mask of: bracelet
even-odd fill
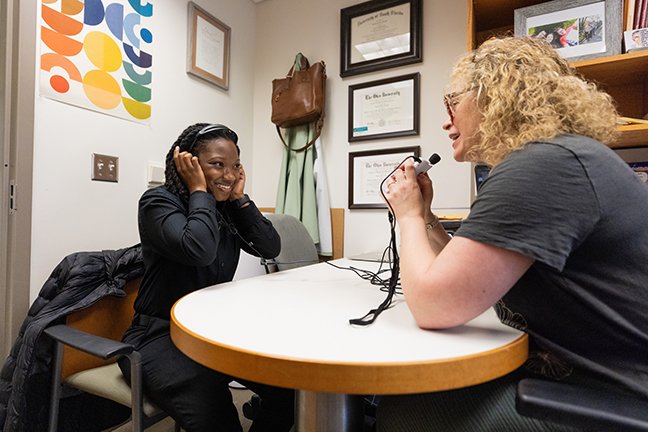
[[[243,206],[251,201],[250,197],[246,194],[244,194],[243,197],[233,201],[233,202],[236,206],[237,209],[239,209],[243,207]]]
[[[439,218],[437,215],[433,214],[433,220],[430,222],[426,223],[426,230],[431,231],[439,224]]]

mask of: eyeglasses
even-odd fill
[[[199,138],[200,137],[209,133],[219,131],[223,131],[225,137],[231,140],[237,145],[238,139],[238,135],[228,127],[221,124],[211,124],[206,126],[199,131],[194,138],[191,144],[186,151],[191,152]]]
[[[467,93],[473,89],[471,88],[463,91],[458,92],[454,92],[446,94],[443,97],[444,104],[449,117],[451,123],[454,123],[455,112],[455,108],[459,102],[459,97]]]
[[[473,87],[469,87],[468,89],[458,92],[454,92],[446,94],[443,97],[444,104],[448,114],[450,118],[450,122],[454,124],[455,108],[459,102],[459,97],[473,90]]]

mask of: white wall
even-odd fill
[[[36,95],[33,194],[33,205],[30,297],[32,301],[51,271],[66,254],[82,250],[99,250],[125,247],[139,242],[137,226],[137,201],[146,188],[147,161],[163,163],[167,151],[185,126],[201,121],[225,123],[239,133],[243,164],[252,164],[252,111],[253,105],[255,4],[247,0],[194,0],[201,6],[232,28],[230,88],[226,91],[186,74],[187,0],[156,1],[151,28],[154,37],[152,115],[150,125],[143,125],[56,102]],[[92,152],[119,156],[120,170],[118,183],[95,182],[90,179],[91,156]]]
[[[423,157],[437,151],[443,160],[430,171],[435,185],[435,197],[433,205],[440,213],[468,208],[470,200],[470,165],[454,163],[449,139],[440,126],[445,117],[442,97],[452,64],[466,48],[467,1],[423,0],[423,63],[354,76],[342,79],[339,75],[340,39],[340,9],[360,3],[352,0],[271,0],[257,5],[256,52],[257,72],[254,76],[254,154],[253,181],[255,194],[264,200],[276,197],[281,157],[283,147],[270,120],[270,100],[272,79],[284,76],[292,64],[295,54],[301,51],[313,62],[324,60],[327,67],[327,112],[322,139],[330,189],[330,200],[333,207],[347,208],[348,172],[348,152],[417,145],[421,145]],[[348,86],[415,72],[421,72],[421,121],[420,136],[349,144],[347,138]],[[389,238],[387,217],[385,210],[345,210],[345,255],[349,255],[385,248]],[[274,207],[274,200],[263,203]]]
[[[328,73],[327,115],[323,138],[332,206],[347,208],[348,152],[416,145],[421,145],[424,157],[436,151],[443,159],[431,172],[436,189],[434,207],[441,211],[468,208],[470,196],[469,165],[455,163],[451,157],[450,141],[439,127],[444,118],[442,96],[450,68],[457,56],[465,51],[466,1],[424,0],[423,63],[345,78],[339,78],[340,9],[360,2],[349,0],[270,0],[258,4],[245,0],[194,0],[200,5],[232,28],[230,90],[224,91],[185,73],[187,0],[155,2],[152,30],[154,36],[153,109],[150,125],[143,125],[103,115],[36,96],[30,299],[34,299],[51,270],[66,254],[81,250],[96,250],[126,247],[139,241],[136,219],[138,199],[146,187],[146,169],[149,161],[163,163],[166,152],[179,133],[188,125],[200,121],[225,123],[239,133],[243,164],[251,168],[248,190],[259,206],[274,206],[283,147],[270,120],[271,81],[286,74],[298,50],[314,61],[325,60]],[[413,72],[421,72],[421,134],[417,137],[374,141],[358,144],[347,143],[347,92],[350,85]],[[380,210],[346,210],[345,253],[350,254],[384,248],[388,239],[386,213]],[[90,181],[91,153],[114,155],[120,157],[120,179],[117,184]]]

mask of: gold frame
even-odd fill
[[[195,76],[222,88],[228,91],[229,85],[230,52],[231,38],[231,28],[194,3],[189,1],[188,6],[188,43],[187,72]],[[198,33],[199,28],[198,23],[198,18],[204,20],[211,30],[213,30],[215,35],[223,34],[220,39],[214,38],[214,40],[199,39],[200,35]],[[217,75],[201,66],[203,60],[210,64],[220,65],[220,76]],[[210,42],[215,45],[222,45],[222,50],[216,50],[220,52],[204,52],[206,47],[203,46],[201,51],[201,45]],[[197,55],[209,56],[201,60]]]

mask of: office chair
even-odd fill
[[[66,323],[49,327],[43,331],[56,342],[52,378],[52,395],[50,407],[49,432],[56,432],[58,425],[59,404],[63,385],[110,400],[131,408],[132,431],[140,432],[168,416],[143,397],[140,356],[132,345],[120,342],[124,332],[130,325],[134,314],[133,305],[142,278],[136,278],[125,285],[126,296],[121,298],[113,297],[105,297],[90,307],[66,316]],[[117,358],[123,355],[129,359],[131,366],[131,387],[126,383],[116,362]],[[175,430],[179,432],[180,428],[176,423]]]
[[[281,253],[275,258],[276,264],[276,271],[280,271],[315,264],[319,262],[319,256],[312,238],[301,221],[293,216],[285,214],[269,213],[264,216],[270,220],[281,239]]]
[[[648,432],[648,401],[625,395],[616,395],[609,392],[595,391],[569,384],[537,379],[522,379],[518,385],[516,399],[516,409],[521,415],[545,421],[557,423],[578,428],[580,430],[599,431]]]

